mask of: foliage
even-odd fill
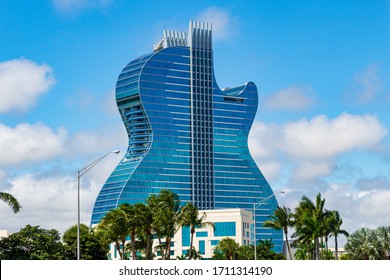
[[[179,196],[176,194],[168,190],[161,190],[158,196],[153,195],[148,197],[147,204],[151,207],[152,211],[153,221],[153,225],[155,233],[159,238],[159,248],[161,248],[162,259],[170,259],[171,240],[172,238],[179,228],[180,202]],[[165,246],[162,246],[161,238],[165,238]]]
[[[330,232],[333,237],[334,235],[335,241],[335,259],[338,260],[338,241],[337,237],[341,234],[347,237],[349,236],[349,233],[341,228],[342,223],[342,219],[341,219],[338,211],[332,211],[331,215],[329,219],[330,223]]]
[[[123,204],[116,209],[110,210],[103,218],[101,222],[98,224],[97,229],[109,242],[114,242],[119,255],[122,260],[124,259],[125,255],[125,246],[126,238],[130,232],[129,219],[126,213],[123,208],[128,206]]]
[[[308,260],[312,259],[312,254],[313,250],[311,245],[310,243],[308,244],[300,244],[296,251],[294,255],[294,258],[297,260]]]
[[[188,251],[188,256],[190,260],[193,258],[193,252],[197,253],[196,252],[196,251],[193,247],[193,237],[196,230],[196,228],[202,228],[208,225],[214,228],[214,224],[211,222],[206,222],[205,220],[207,216],[205,212],[200,218],[199,216],[199,212],[196,206],[195,206],[191,203],[187,203],[186,205],[182,207],[179,216],[179,222],[180,226],[190,227],[190,248]]]
[[[81,223],[80,228],[80,259],[85,260],[103,260],[107,259],[108,249],[108,243],[101,232],[95,232],[86,225]],[[77,225],[71,227],[65,231],[62,239],[64,243],[64,255],[66,259],[72,260],[77,258]]]
[[[14,196],[9,193],[5,192],[0,192],[0,200],[8,204],[12,209],[14,213],[16,213],[20,211],[21,207],[20,203],[18,201]]]
[[[185,255],[185,259],[192,260],[190,259],[199,260],[203,259],[203,258],[200,252],[198,251],[193,247],[192,249],[188,250],[186,254]]]
[[[216,249],[215,249],[213,253],[212,260],[227,260],[227,259],[226,255],[222,252]]]
[[[331,235],[335,238],[336,252],[335,258],[338,259],[338,250],[337,239],[340,234],[347,236],[349,235],[345,230],[341,229],[342,221],[338,212],[325,209],[325,199],[322,198],[319,192],[314,201],[310,200],[307,196],[303,196],[299,204],[292,213],[290,209],[285,207],[278,207],[268,220],[264,222],[264,226],[276,229],[282,229],[284,233],[289,254],[291,259],[290,245],[288,241],[288,228],[292,227],[295,231],[292,235],[295,239],[293,245],[299,248],[294,256],[297,259],[328,259],[333,258],[328,251],[328,240]]]
[[[306,243],[314,241],[314,250],[313,259],[320,259],[320,238],[325,235],[325,223],[327,212],[324,208],[325,200],[321,198],[321,194],[317,194],[315,202],[311,201],[308,197],[304,196],[301,200],[298,207],[296,208],[294,216],[294,224],[296,231],[294,236],[297,237],[297,242],[302,243]]]
[[[135,218],[139,220],[139,227],[137,230],[137,236],[140,241],[140,244],[138,244],[138,249],[144,249],[145,260],[153,259],[152,246],[153,242],[152,238],[154,221],[153,218],[153,212],[150,205],[145,205],[141,203],[137,203],[135,206]]]
[[[234,240],[230,238],[223,238],[218,244],[215,248],[216,251],[220,251],[221,252],[225,255],[227,260],[234,260],[238,251],[239,247],[240,247],[238,243]]]
[[[218,244],[215,249],[212,258],[214,260],[254,260],[254,249],[253,245],[240,245],[230,238],[223,238]],[[273,247],[272,240],[260,240],[256,247],[257,259],[260,260],[284,260],[285,258],[282,253],[277,253],[272,250]]]
[[[171,245],[171,239],[181,226],[190,227],[190,247],[186,256],[180,257],[190,259],[198,258],[198,252],[193,245],[193,240],[196,229],[208,225],[215,227],[212,223],[205,222],[206,215],[199,216],[198,208],[190,203],[180,208],[180,199],[176,194],[168,190],[161,190],[158,195],[150,195],[146,200],[146,204],[138,203],[134,205],[124,204],[108,212],[97,227],[105,236],[109,242],[115,242],[121,260],[126,257],[125,251],[130,252],[133,259],[153,259],[152,247],[158,248],[161,259],[170,259]],[[319,192],[314,202],[304,195],[293,213],[289,208],[279,206],[263,225],[270,228],[282,230],[287,241],[288,251],[291,259],[290,245],[288,243],[288,229],[292,227],[295,231],[292,236],[296,238],[293,245],[299,248],[294,258],[301,259],[331,259],[335,257],[328,250],[328,240],[332,235],[335,239],[336,249],[335,259],[338,259],[337,246],[337,239],[340,234],[348,236],[347,232],[341,229],[342,221],[338,212],[325,209],[325,201]],[[212,259],[240,259],[245,260],[254,259],[254,248],[248,245],[240,246],[232,238],[224,238],[217,244]],[[268,240],[260,240],[256,247],[257,258],[265,260],[274,259],[284,259],[283,255],[274,252],[272,242]],[[153,237],[158,240],[158,245],[153,245]],[[126,239],[129,235],[130,243],[125,247]]]
[[[347,242],[345,246],[346,253],[350,259],[361,260],[390,260],[390,227],[379,227],[375,229],[362,228],[356,231],[349,236]]]
[[[177,256],[176,259],[179,260],[187,260],[187,256],[185,255],[180,255],[182,256]]]
[[[105,235],[109,242],[115,242],[120,258],[125,259],[127,255],[125,251],[130,251],[132,259],[153,259],[153,242],[152,235],[156,236],[160,242],[157,246],[160,250],[162,259],[170,259],[171,238],[176,233],[185,217],[189,216],[180,207],[180,200],[178,195],[168,190],[161,190],[158,195],[152,195],[147,198],[146,204],[138,203],[131,205],[127,203],[121,204],[118,208],[110,210],[103,218],[97,227],[98,231]],[[130,236],[130,244],[126,245],[126,238]],[[161,239],[165,240],[164,244]]]
[[[271,249],[273,248],[272,240],[259,240],[259,242],[256,246],[257,261],[258,260],[284,260],[285,258],[282,253],[277,253]]]
[[[40,228],[36,226],[27,225],[18,232],[12,234],[8,237],[0,240],[0,259],[7,260],[55,260],[64,259],[63,253],[64,249],[63,245],[60,241],[60,235],[58,231],[54,229],[48,230]]]
[[[254,247],[249,245],[243,245],[239,247],[237,253],[237,259],[242,260],[253,260],[254,258]]]
[[[290,259],[292,259],[292,256],[288,239],[288,228],[292,226],[293,225],[292,214],[291,209],[289,208],[277,206],[279,207],[275,210],[274,215],[270,216],[270,219],[264,222],[263,226],[279,230],[283,230],[284,233]]]
[[[324,260],[335,260],[335,257],[331,250],[325,249],[327,250],[323,250],[321,253],[321,259]]]

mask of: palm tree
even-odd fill
[[[129,223],[128,216],[123,209],[118,208],[116,209],[112,209],[103,217],[102,221],[98,224],[97,229],[98,231],[102,231],[107,237],[110,242],[114,242],[117,250],[121,259],[123,260],[125,256],[125,246],[126,238],[129,233]]]
[[[191,203],[188,203],[184,206],[183,206],[180,212],[179,218],[179,222],[180,226],[189,227],[190,227],[190,242],[189,259],[192,259],[193,252],[197,252],[193,249],[193,237],[196,230],[196,228],[202,228],[208,225],[212,226],[214,230],[214,223],[205,221],[206,217],[207,217],[206,213],[203,213],[203,215],[199,217],[199,213],[198,208]]]
[[[342,219],[341,219],[338,211],[332,211],[330,221],[331,221],[330,225],[331,231],[331,235],[334,236],[335,240],[335,259],[338,260],[338,242],[337,237],[341,234],[342,234],[347,237],[349,236],[349,233],[341,228],[342,222],[343,222]]]
[[[4,192],[0,192],[0,200],[3,201],[9,205],[12,209],[14,213],[15,213],[19,212],[22,207],[21,206],[17,199],[12,195],[10,193]]]
[[[151,209],[149,205],[145,205],[140,203],[136,203],[134,207],[135,213],[135,217],[138,219],[139,223],[139,235],[145,235],[146,237],[146,241],[145,260],[148,260],[152,258],[152,254],[151,250],[152,246],[153,221],[153,214]]]
[[[180,255],[182,256],[177,256],[176,259],[179,260],[186,260],[187,258],[187,256],[185,255]]]
[[[147,201],[150,206],[152,210],[153,216],[153,226],[157,235],[159,236],[159,245],[162,251],[162,259],[170,259],[170,255],[171,241],[173,235],[177,232],[178,228],[178,219],[180,212],[180,201],[179,196],[171,191],[167,190],[161,190],[158,196],[153,195],[148,197]],[[165,238],[165,246],[161,242],[161,238]],[[165,252],[162,250],[165,249]]]
[[[127,215],[128,229],[128,234],[130,235],[132,258],[134,260],[136,260],[136,240],[137,230],[138,230],[140,226],[140,222],[137,216],[136,215],[136,206],[128,203],[123,203],[116,209],[121,210]]]
[[[346,252],[352,259],[363,260],[388,260],[390,256],[390,227],[379,227],[375,229],[362,228],[358,230],[351,234],[348,238],[347,244],[345,246]]]
[[[345,249],[348,255],[350,255],[352,259],[359,260],[368,260],[376,258],[376,249],[372,241],[375,239],[373,231],[367,228],[361,228],[349,236],[346,244]]]
[[[375,230],[375,234],[377,237],[377,242],[378,254],[380,258],[381,259],[385,260],[389,260],[390,258],[390,227],[382,227],[384,226],[380,227]]]
[[[310,251],[310,246],[301,245],[296,251],[294,255],[295,259],[298,260],[309,260],[311,258],[310,255],[311,249]]]
[[[319,193],[316,197],[315,203],[305,196],[303,196],[299,204],[295,211],[294,216],[294,224],[296,231],[293,236],[298,237],[297,242],[300,243],[308,244],[312,241],[314,241],[314,252],[313,259],[320,259],[319,249],[320,245],[319,243],[319,239],[324,236],[325,218],[327,214],[325,208],[324,210],[325,199],[321,199],[321,194]]]
[[[285,236],[286,242],[286,244],[288,251],[290,259],[292,259],[292,256],[290,247],[288,239],[288,227],[292,226],[292,213],[290,208],[286,208],[285,206],[282,207],[278,206],[278,207],[274,212],[274,213],[270,218],[270,219],[264,222],[263,226],[279,230],[283,230]]]
[[[220,251],[225,254],[226,258],[229,260],[234,260],[236,252],[237,252],[239,248],[239,244],[234,240],[230,238],[223,238],[218,244],[215,248],[216,250]]]
[[[196,251],[193,247],[193,250],[191,250],[192,252],[191,254],[193,259],[196,260],[202,260],[203,258],[200,251]]]

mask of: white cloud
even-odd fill
[[[363,227],[376,228],[376,227],[390,224],[390,209],[388,206],[388,202],[390,198],[390,181],[383,179],[383,178],[379,180],[383,183],[379,186],[376,182],[372,189],[359,190],[357,187],[361,180],[368,181],[377,181],[379,178],[364,178],[347,185],[333,185],[323,194],[326,199],[326,208],[332,210],[334,209],[339,211],[344,222],[343,228],[344,227],[351,233],[357,229]]]
[[[197,17],[197,21],[207,22],[211,22],[212,24],[213,40],[226,40],[232,35],[232,31],[237,25],[237,20],[231,16],[229,12],[216,6],[212,6],[201,12]]]
[[[40,175],[26,174],[9,180],[10,187],[6,190],[15,196],[21,204],[22,208],[20,212],[15,215],[4,202],[0,204],[0,229],[6,229],[11,232],[16,232],[27,224],[36,225],[49,229],[57,229],[62,233],[71,226],[77,224],[77,180],[76,176],[72,177],[65,175],[56,176],[50,175]],[[90,222],[92,208],[98,193],[104,181],[92,181],[90,177],[86,175],[81,178],[80,196],[81,200],[80,206],[81,210],[81,222],[88,225]],[[96,171],[103,174],[107,178],[112,169],[104,169],[102,164],[95,167]]]
[[[296,182],[309,181],[315,178],[321,178],[331,174],[334,168],[334,164],[333,161],[329,160],[327,161],[301,161],[296,167],[293,171],[292,177],[291,179]]]
[[[372,151],[378,151],[384,138],[388,133],[386,129],[376,117],[368,114],[362,115],[354,115],[343,113],[333,119],[330,119],[323,115],[316,116],[311,119],[302,119],[297,121],[284,124],[267,124],[260,122],[255,122],[249,136],[249,145],[251,153],[258,163],[260,167],[267,166],[266,162],[271,162],[273,166],[281,166],[279,170],[289,169],[293,169],[290,179],[303,181],[321,178],[330,174],[335,170],[337,158],[341,155],[355,150]],[[268,174],[264,170],[264,173],[268,179]],[[275,176],[274,172],[271,176],[271,179]]]
[[[23,166],[34,165],[39,164],[57,157],[70,158],[81,158],[92,155],[101,154],[115,149],[123,150],[127,148],[127,135],[124,127],[106,128],[102,128],[97,131],[81,131],[69,136],[66,129],[60,128],[55,131],[49,127],[42,123],[31,124],[25,123],[18,124],[16,127],[10,127],[0,123],[0,166],[6,167]]]
[[[281,90],[269,96],[264,99],[264,103],[265,107],[272,109],[288,109],[299,110],[304,109],[312,105],[314,101],[313,93],[311,88],[307,86],[291,86]]]
[[[100,9],[108,7],[113,1],[114,0],[52,0],[53,3],[56,9],[62,12],[69,13],[76,13],[81,11],[82,10],[87,9],[96,8]]]
[[[376,227],[390,224],[390,209],[387,204],[390,198],[390,182],[388,179],[380,178],[381,186],[375,183],[376,187],[372,189],[362,191],[357,188],[361,180],[368,181],[373,181],[377,182],[379,178],[361,178],[363,179],[344,184],[336,183],[329,184],[320,188],[314,186],[309,189],[300,188],[292,189],[288,189],[286,195],[277,195],[279,204],[293,209],[297,207],[303,195],[307,196],[314,201],[316,195],[320,192],[325,201],[325,209],[332,210],[337,210],[343,220],[342,229],[347,230],[350,234],[362,227],[376,228]],[[339,246],[343,247],[347,239],[340,235]],[[333,246],[334,238],[330,238],[330,246]]]
[[[34,124],[22,123],[13,128],[0,123],[0,165],[7,166],[12,166],[26,163],[37,162],[53,158],[63,153],[64,143],[67,138],[67,134],[66,130],[61,128],[54,132],[52,129],[41,123]]]
[[[51,67],[45,64],[39,65],[33,61],[22,58],[18,59],[2,62],[0,62],[0,113],[9,112],[15,110],[25,110],[35,105],[36,102],[39,97],[46,92],[54,85],[55,81],[53,76]]]
[[[76,133],[66,142],[66,146],[67,156],[71,156],[83,154],[85,155],[92,154],[101,153],[106,151],[108,152],[112,150],[120,149],[127,149],[127,140],[128,140],[126,131],[123,126],[119,127],[116,127],[110,128],[102,128],[97,131],[83,131]]]
[[[356,205],[356,216],[355,218],[360,220],[365,222],[363,226],[371,227],[386,226],[390,225],[390,208],[388,207],[390,199],[390,190],[376,190],[378,191],[373,191],[357,199],[355,203]]]
[[[375,150],[387,134],[387,130],[376,117],[368,114],[362,115],[353,115],[344,113],[333,119],[329,119],[324,115],[317,116],[309,120],[303,119],[296,122],[292,122],[282,126],[282,131],[284,143],[282,149],[291,156],[301,159],[324,159],[334,157],[343,153],[358,149],[369,150]]]

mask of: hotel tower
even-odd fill
[[[214,75],[211,24],[190,21],[188,33],[168,30],[164,31],[162,40],[154,46],[154,51],[133,60],[121,71],[116,84],[116,103],[128,135],[128,149],[123,158],[104,184],[96,200],[93,210],[91,223],[96,225],[108,211],[125,202],[131,204],[144,201],[151,194],[157,194],[163,189],[168,189],[179,195],[182,203],[191,202],[201,210],[224,209],[238,208],[253,211],[254,205],[258,204],[255,213],[256,240],[263,239],[272,239],[275,251],[280,252],[282,248],[282,232],[263,227],[262,223],[272,214],[278,205],[271,188],[251,156],[248,147],[248,135],[258,107],[258,95],[256,85],[252,82],[233,87],[219,88]],[[232,68],[232,72],[241,70]]]

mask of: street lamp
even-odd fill
[[[112,153],[119,154],[120,152],[119,150],[116,150],[109,152],[94,161],[83,168],[77,171],[78,189],[78,214],[77,233],[77,260],[80,260],[80,178],[97,164],[105,157],[110,154]]]
[[[259,202],[253,204],[253,211],[254,229],[254,256],[256,261],[257,259],[257,254],[256,245],[257,241],[256,234],[256,213],[255,215],[256,207],[257,209],[260,205],[264,204],[270,199],[275,196],[275,193],[272,193],[271,195],[263,199]],[[279,193],[283,194],[287,192],[285,191],[280,191]]]

